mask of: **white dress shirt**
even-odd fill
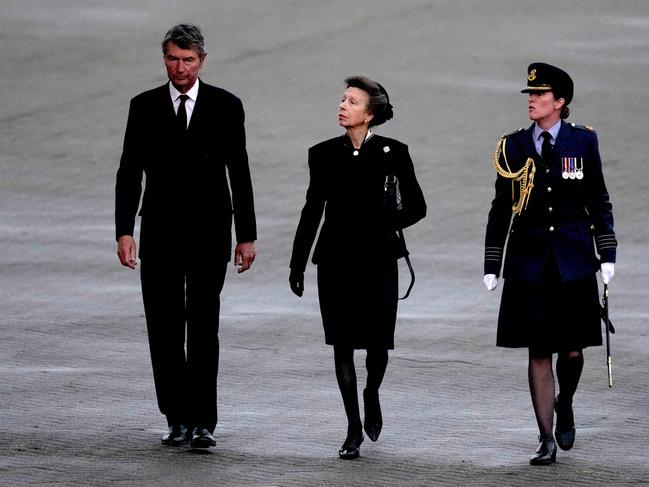
[[[189,97],[185,103],[185,107],[187,115],[187,127],[189,125],[195,104],[198,93],[199,88],[199,84],[198,79],[193,86],[185,94]],[[180,105],[180,95],[183,94],[174,87],[173,83],[169,82],[169,86],[170,94],[176,114]]]

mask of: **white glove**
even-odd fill
[[[605,262],[601,264],[600,272],[603,284],[608,284],[615,274],[614,269],[614,263],[609,262]]]
[[[498,284],[498,280],[495,274],[487,274],[483,276],[483,281],[488,291],[492,291],[496,288]]]

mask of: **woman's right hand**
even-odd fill
[[[299,297],[302,297],[304,290],[304,273],[296,270],[291,269],[289,277],[290,288],[295,295]]]

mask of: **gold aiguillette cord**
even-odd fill
[[[512,172],[507,161],[505,150],[506,138],[502,137],[498,142],[494,151],[492,158],[493,165],[497,173],[504,178],[512,180],[512,200],[515,200],[515,192],[514,183],[519,182],[519,198],[512,208],[512,213],[520,215],[527,206],[534,186],[534,177],[536,170],[533,158],[528,158],[520,170]],[[507,169],[506,171],[499,163],[499,162],[501,152]]]

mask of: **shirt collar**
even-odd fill
[[[551,136],[551,141],[553,144],[556,140],[561,127],[561,119],[557,123],[547,130],[541,129],[535,122],[533,134],[535,141],[538,141],[541,136],[541,133],[545,131],[549,132]]]
[[[185,94],[195,103],[198,93],[199,89],[199,83],[198,78],[193,86]],[[182,93],[177,90],[171,81],[169,81],[169,88],[172,101],[176,101]]]
[[[352,148],[354,148],[350,138],[348,134],[346,133],[342,135],[343,139],[343,143],[348,146]],[[368,129],[368,132],[367,132],[362,144],[363,146],[370,139],[375,135],[371,130],[372,129]]]

